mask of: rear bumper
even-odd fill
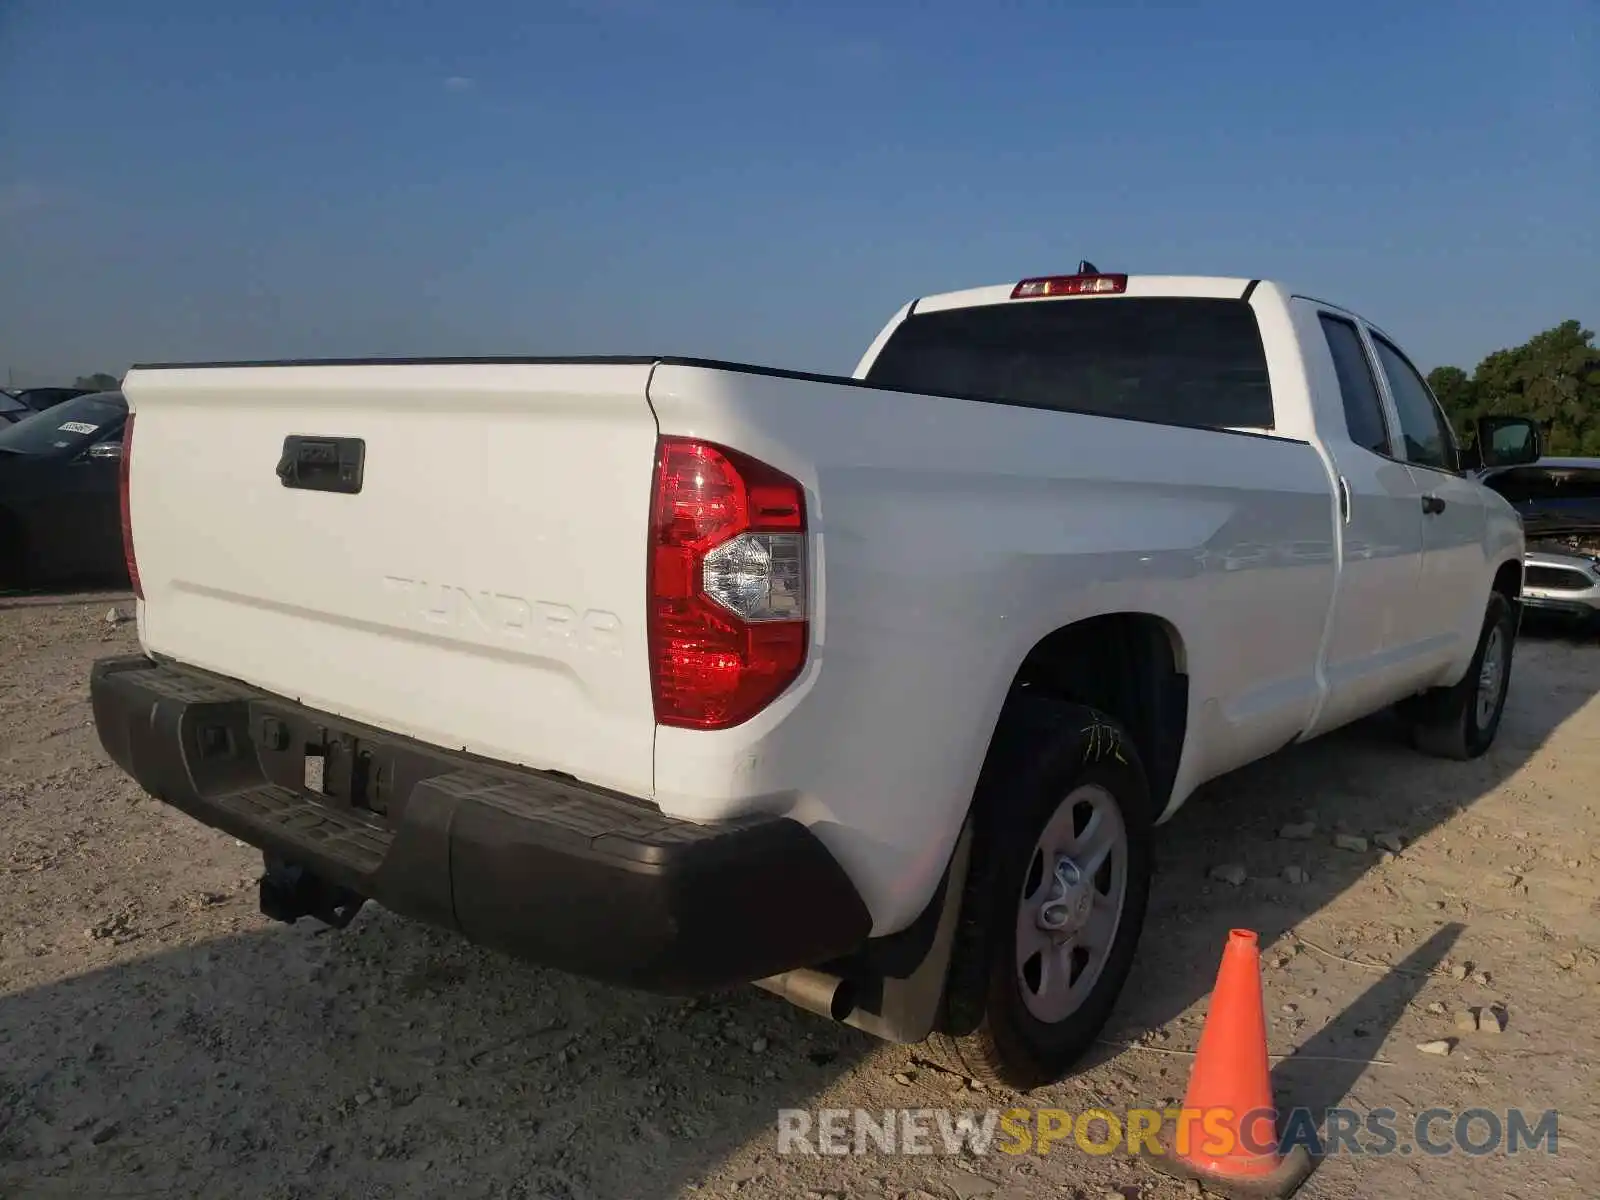
[[[665,816],[647,803],[555,776],[495,764],[331,717],[224,678],[142,657],[103,659],[92,668],[91,693],[96,727],[107,754],[148,792],[199,820],[397,911],[523,959],[620,985],[680,995],[732,986],[849,954],[867,941],[872,918],[839,864],[804,825],[772,816],[705,826]],[[306,788],[308,750],[324,754],[321,791]]]

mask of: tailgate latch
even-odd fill
[[[359,493],[363,489],[365,441],[361,438],[291,435],[285,438],[276,472],[284,487],[306,490],[351,494]]]

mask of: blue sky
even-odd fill
[[[657,0],[348,0],[231,5],[213,0],[0,0],[0,370],[29,383],[143,360],[332,355],[684,353],[846,373],[887,316],[913,295],[1071,268],[1084,256],[1106,269],[1268,276],[1352,306],[1391,329],[1424,365],[1465,365],[1569,316],[1600,324],[1600,161],[1600,6],[1592,0],[1376,4],[1056,2]]]

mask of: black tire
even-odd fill
[[[1516,616],[1511,603],[1501,592],[1491,592],[1480,637],[1468,670],[1456,686],[1431,690],[1404,703],[1399,710],[1407,721],[1413,746],[1427,755],[1454,760],[1469,760],[1483,755],[1493,743],[1502,719],[1511,675],[1517,628]],[[1479,715],[1479,699],[1487,682],[1483,677],[1483,664],[1492,640],[1498,636],[1502,659],[1495,680],[1487,685],[1494,688],[1485,717]]]
[[[939,1026],[926,1045],[930,1057],[948,1069],[987,1084],[1024,1091],[1058,1082],[1090,1047],[1108,1019],[1127,978],[1146,914],[1152,869],[1151,830],[1153,815],[1145,769],[1127,732],[1109,716],[1088,707],[1045,698],[1024,697],[1013,700],[1001,722],[976,792],[971,866]],[[1046,1023],[1029,1011],[1018,961],[1018,920],[1024,885],[1037,875],[1036,845],[1069,794],[1086,785],[1096,785],[1116,803],[1126,835],[1121,914],[1099,973],[1077,1008],[1058,1022]],[[1091,883],[1102,894],[1097,876]]]

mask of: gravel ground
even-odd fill
[[[1008,1108],[1016,1099],[983,1093],[895,1048],[800,1012],[755,989],[688,1002],[620,992],[509,961],[369,907],[347,931],[271,925],[255,911],[256,853],[146,798],[103,757],[92,727],[85,682],[92,659],[136,647],[131,625],[107,623],[107,596],[0,598],[0,1196],[15,1197],[790,1197],[1179,1197],[1184,1189],[1120,1155],[1092,1156],[1063,1145],[1046,1155],[780,1157],[775,1132],[779,1108]],[[1072,1110],[1157,1104],[1180,1098],[1226,930],[1240,925],[1261,931],[1274,1082],[1281,1104],[1417,1113],[1430,1107],[1559,1110],[1559,1153],[1329,1156],[1299,1194],[1306,1197],[1592,1197],[1600,1171],[1595,1061],[1600,1051],[1600,840],[1593,832],[1600,762],[1600,647],[1549,635],[1520,641],[1508,713],[1495,751],[1475,764],[1440,763],[1413,755],[1379,719],[1283,754],[1207,787],[1164,832],[1153,909],[1133,977],[1097,1062],[1029,1103]],[[1462,1031],[1463,1011],[1503,1005],[1504,1032]],[[1369,838],[1367,849],[1340,849],[1339,834]],[[1311,821],[1309,837],[1284,837],[1282,828]],[[1447,1038],[1448,1055],[1417,1049]]]

